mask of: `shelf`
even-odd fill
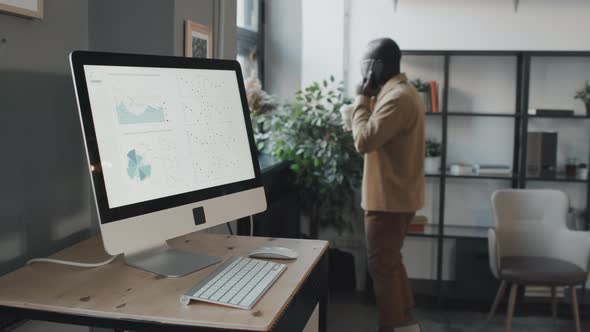
[[[496,113],[474,112],[446,112],[447,116],[460,117],[499,117],[514,118],[519,117],[519,115],[515,113]],[[426,112],[425,114],[428,116],[439,116],[443,114],[443,112]]]
[[[412,231],[408,231],[407,236],[418,237],[433,238],[437,238],[438,236],[438,227],[435,225],[430,225],[426,224],[423,232]]]
[[[578,183],[588,183],[588,179],[583,179],[571,177],[568,177],[562,174],[560,174],[556,176],[551,178],[549,177],[526,177],[527,182],[528,181],[534,181],[553,182],[557,182]]]
[[[558,119],[590,119],[590,116],[584,115],[561,116],[558,115],[526,115],[530,118],[539,118]]]
[[[457,175],[447,174],[448,179],[449,178],[466,179],[482,179],[511,180],[516,179],[516,175],[512,174],[503,175],[499,174],[495,175],[489,174],[483,174],[479,175],[475,174],[469,175],[470,174]]]
[[[496,175],[486,174],[478,175],[474,174],[470,175],[467,174],[463,175],[455,175],[447,174],[446,176],[449,178],[470,179],[491,179],[508,180],[512,180],[516,178],[517,177],[513,174],[503,175]]]
[[[473,50],[402,50],[402,54],[408,56],[408,55],[415,56],[442,56],[446,55],[453,56],[515,56],[523,53],[523,51],[499,50],[471,51]]]
[[[544,122],[561,122],[590,119],[582,110],[578,109],[575,116],[560,116],[561,112],[554,116],[528,115],[531,83],[531,71],[536,70],[531,64],[533,57],[583,57],[590,60],[590,51],[559,51],[485,50],[404,50],[403,55],[432,57],[439,66],[442,74],[438,79],[442,89],[438,113],[424,113],[427,120],[440,127],[440,142],[444,144],[442,169],[437,173],[424,174],[430,185],[440,185],[436,194],[439,200],[444,203],[448,194],[447,185],[464,187],[472,184],[465,180],[486,180],[482,184],[494,181],[505,181],[496,183],[509,188],[544,187],[552,187],[551,183],[580,183],[586,192],[585,207],[590,209],[590,180],[569,178],[562,175],[551,178],[526,177],[526,164],[522,164],[527,155],[526,136],[532,124]],[[449,140],[449,135],[456,125],[461,123],[467,124],[484,121],[492,128],[497,124],[504,123],[503,127],[513,127],[512,162],[513,169],[507,174],[475,174],[470,172],[460,175],[451,175],[445,167],[449,162],[449,151],[453,142]],[[515,62],[515,78],[505,81],[514,83],[516,102],[515,107],[501,107],[487,110],[475,107],[455,107],[447,104],[453,92],[451,88],[454,72],[453,67],[454,61],[462,61],[462,57],[479,57],[484,57],[480,61],[487,61],[486,57],[504,57]],[[438,221],[443,224],[434,223],[425,225],[424,231],[407,233],[411,237],[438,243],[444,249],[448,244],[442,240],[455,240],[459,242],[473,242],[478,246],[484,246],[490,227],[479,227],[475,224],[468,226],[455,226],[447,217],[449,204],[434,204],[432,213],[441,219],[430,222]],[[426,290],[438,295],[438,300],[452,297],[459,289],[453,284],[447,292],[444,279],[437,273],[433,284],[427,285]],[[442,271],[445,264],[443,250],[436,255],[436,271]],[[479,278],[476,270],[474,275],[465,277]],[[585,222],[590,225],[590,215]],[[533,183],[528,181],[547,181]],[[495,294],[494,288],[490,293]],[[484,120],[475,120],[476,117]]]
[[[461,226],[447,225],[443,227],[443,238],[455,239],[460,238],[487,238],[488,234],[488,229],[491,227],[471,226]],[[426,224],[424,232],[415,232],[411,231],[406,235],[414,237],[421,237],[434,238],[438,237],[439,230],[439,226],[435,224]]]
[[[518,114],[514,113],[496,113],[476,112],[448,112],[448,116],[453,116],[474,117],[505,117],[514,118],[519,116]]]
[[[435,56],[442,56],[446,55],[453,56],[508,56],[529,55],[535,57],[590,57],[590,52],[586,51],[556,51],[546,50],[534,51],[512,50],[402,50],[402,55]]]
[[[485,174],[479,175],[471,174],[457,175],[453,175],[448,173],[445,175],[447,178],[468,179],[489,179],[508,180],[512,180],[517,178],[517,175],[512,174],[506,175],[497,175]],[[424,175],[426,176],[424,177],[437,178],[443,176],[439,173],[429,173]]]

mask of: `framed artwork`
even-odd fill
[[[43,19],[43,0],[0,0],[0,12],[3,12],[16,15],[22,16]]]
[[[194,22],[187,19],[185,23],[185,57],[204,58],[212,58],[213,54],[213,36],[211,28]]]

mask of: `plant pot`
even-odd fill
[[[440,171],[441,165],[441,158],[439,157],[427,157],[425,158],[424,167],[425,173],[430,174],[438,173]]]
[[[571,178],[575,178],[577,173],[577,165],[575,164],[566,164],[565,166],[566,172],[566,176]]]

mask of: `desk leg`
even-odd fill
[[[328,300],[328,296],[327,294],[321,297],[319,304],[319,332],[327,332],[327,312]]]
[[[319,332],[327,332],[328,318],[329,290],[329,251],[327,251],[321,261],[322,267],[321,290],[321,294],[319,300]]]

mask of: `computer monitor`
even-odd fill
[[[87,155],[105,251],[112,255],[123,254],[128,265],[168,276],[181,276],[218,262],[219,258],[176,250],[167,245],[167,240],[264,211],[266,205],[240,66],[236,61],[75,51],[70,55],[70,59]]]

